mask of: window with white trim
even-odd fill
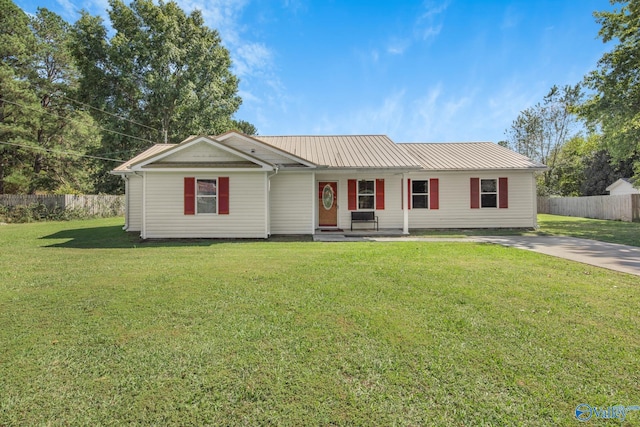
[[[411,183],[412,209],[429,209],[429,180],[412,180]]]
[[[481,179],[480,184],[480,202],[481,208],[497,208],[498,194],[498,190],[497,179]]]
[[[359,180],[357,187],[357,193],[358,209],[367,210],[373,210],[375,207],[375,180]]]
[[[196,179],[196,205],[198,214],[217,214],[217,179]]]

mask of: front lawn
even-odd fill
[[[142,243],[121,231],[122,219],[95,220],[0,226],[0,425],[110,425],[133,424],[178,425],[578,425],[573,411],[581,402],[595,406],[640,405],[640,308],[638,278],[525,251],[490,244],[405,242],[391,243],[237,242],[194,241]],[[640,425],[640,412],[629,412],[624,425]],[[592,418],[591,424],[610,424]]]
[[[574,237],[635,246],[640,246],[640,223],[593,219],[544,214],[538,214],[537,219],[539,228],[535,230],[502,228],[498,229],[467,229],[411,230],[412,235],[432,237],[461,237],[484,236],[533,236],[537,235],[546,236],[552,235]]]
[[[548,235],[561,235],[629,245],[636,246],[640,246],[640,223],[636,222],[627,222],[563,216],[556,215],[538,214],[538,222],[541,233]]]

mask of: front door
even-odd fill
[[[319,199],[318,208],[319,210],[318,223],[320,227],[337,227],[337,182],[318,182],[318,193]]]

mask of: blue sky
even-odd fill
[[[241,78],[240,89],[243,104],[236,116],[254,124],[262,135],[303,134],[385,134],[397,142],[498,141],[520,111],[540,101],[552,85],[576,84],[595,66],[602,53],[612,48],[596,37],[599,27],[592,16],[593,10],[611,10],[608,0],[573,0],[501,1],[495,0],[401,1],[218,0],[177,0],[183,10],[201,9],[209,27],[217,28],[234,62],[234,72]],[[106,16],[107,0],[13,0],[27,12],[33,13],[38,6],[48,7],[72,23],[78,18],[80,9]]]

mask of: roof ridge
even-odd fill
[[[460,142],[462,141],[454,142],[441,141],[439,142],[399,142],[395,144],[402,145],[423,145],[427,144],[434,145],[442,145],[447,144],[451,145],[456,144],[491,144],[500,145],[490,141],[472,141]]]
[[[294,134],[290,135],[248,135],[255,138],[268,137],[348,137],[369,136],[382,136],[387,138],[391,140],[389,136],[385,134]]]

